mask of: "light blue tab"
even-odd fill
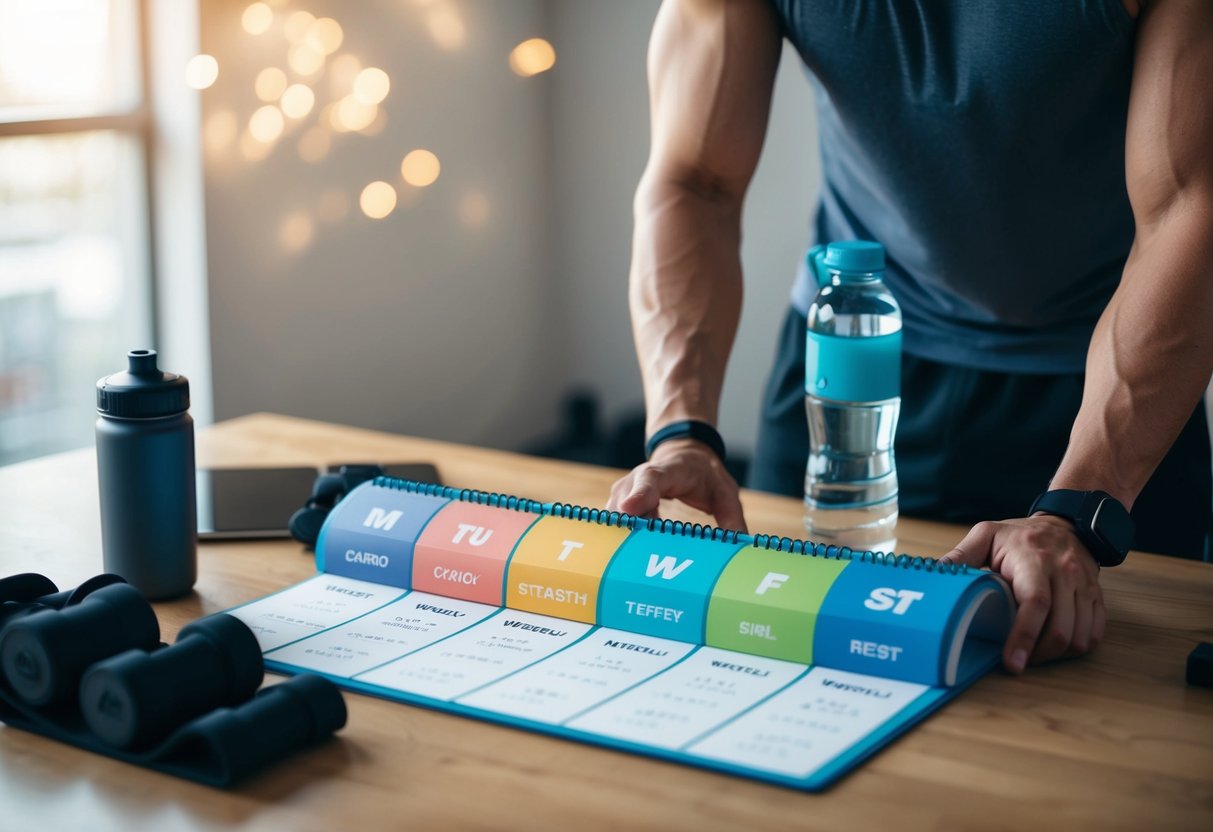
[[[600,591],[598,623],[604,626],[693,643],[702,643],[709,596],[719,576],[728,562],[743,544],[704,540],[682,535],[656,533],[646,529],[634,531],[624,542],[611,560],[605,573]]]
[[[449,499],[378,486],[368,482],[357,487],[339,502],[327,518],[316,545],[317,567],[320,571],[396,587],[411,588],[413,549],[421,531],[438,510],[448,503]]]
[[[847,337],[817,333],[810,330],[806,332],[806,393],[820,398],[844,402],[873,402],[896,398],[900,393],[900,367],[902,336],[900,331],[885,335],[861,337]]]

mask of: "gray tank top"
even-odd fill
[[[872,239],[885,245],[889,257],[886,281],[904,310],[904,350],[919,356],[958,365],[1015,372],[1081,372],[1093,327],[1118,283],[1135,231],[1125,183],[1124,146],[1135,24],[1118,0],[772,0],[788,39],[805,59],[816,94],[824,182],[814,225],[815,240]],[[793,292],[793,305],[806,311],[816,289],[803,265]]]

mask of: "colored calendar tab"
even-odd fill
[[[931,685],[943,684],[943,664],[950,619],[967,589],[982,574],[953,575],[926,569],[896,568],[880,565],[853,562],[833,584],[822,606],[814,639],[814,663],[842,670]]]
[[[443,498],[377,487],[366,483],[356,488],[340,501],[329,515],[319,535],[315,549],[318,571],[404,588],[410,588],[414,547],[423,526],[450,500]]]
[[[600,525],[548,515],[542,518],[524,535],[509,563],[506,590],[506,605],[513,608],[594,624],[601,580],[611,558],[629,534],[629,530],[609,525]]]
[[[741,544],[666,534],[643,529],[634,531],[622,545],[608,567],[602,586],[599,608],[599,623],[604,626],[695,643],[702,640],[709,593],[722,570]]]
[[[452,502],[437,513],[423,531],[416,544],[413,561],[413,587],[418,590],[498,606],[503,604],[503,582],[507,562],[514,547],[537,518],[535,514],[463,502]]]
[[[813,662],[813,638],[820,608],[831,586],[848,565],[848,561],[780,552],[752,546],[743,549],[730,560],[712,592],[707,615],[706,643],[712,646],[808,664]]]

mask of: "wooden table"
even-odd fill
[[[0,726],[0,829],[160,830],[225,828],[342,830],[591,828],[770,829],[1213,829],[1213,691],[1184,685],[1184,659],[1198,641],[1213,640],[1213,569],[1206,565],[1135,553],[1123,568],[1106,571],[1103,580],[1109,617],[1106,640],[1091,657],[1032,670],[1021,679],[993,673],[826,794],[811,795],[347,693],[351,720],[338,739],[257,776],[233,792],[221,792],[88,754]],[[199,463],[224,466],[373,461],[433,461],[448,484],[591,505],[604,503],[615,471],[269,415],[256,415],[214,426],[199,437]],[[0,575],[39,570],[65,588],[101,571],[95,465],[91,451],[79,451],[0,469]],[[210,543],[199,548],[200,576],[194,595],[157,606],[165,640],[192,619],[263,595],[314,574],[313,562],[297,543]],[[795,536],[800,526],[799,501],[748,492],[744,498],[751,530]],[[918,554],[940,554],[960,538],[962,528],[904,519],[899,527],[901,549]]]

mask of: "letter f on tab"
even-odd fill
[[[786,574],[775,572],[768,572],[760,582],[754,593],[757,595],[764,595],[770,589],[778,589],[789,580],[790,576]]]
[[[659,555],[655,553],[650,555],[646,571],[646,577],[654,577],[660,573],[660,577],[665,580],[670,580],[676,577],[694,562],[690,559],[679,562],[673,555],[667,555],[659,560]]]
[[[400,510],[385,511],[382,507],[372,507],[362,525],[365,527],[370,527],[377,530],[390,531],[400,519],[404,513]]]

